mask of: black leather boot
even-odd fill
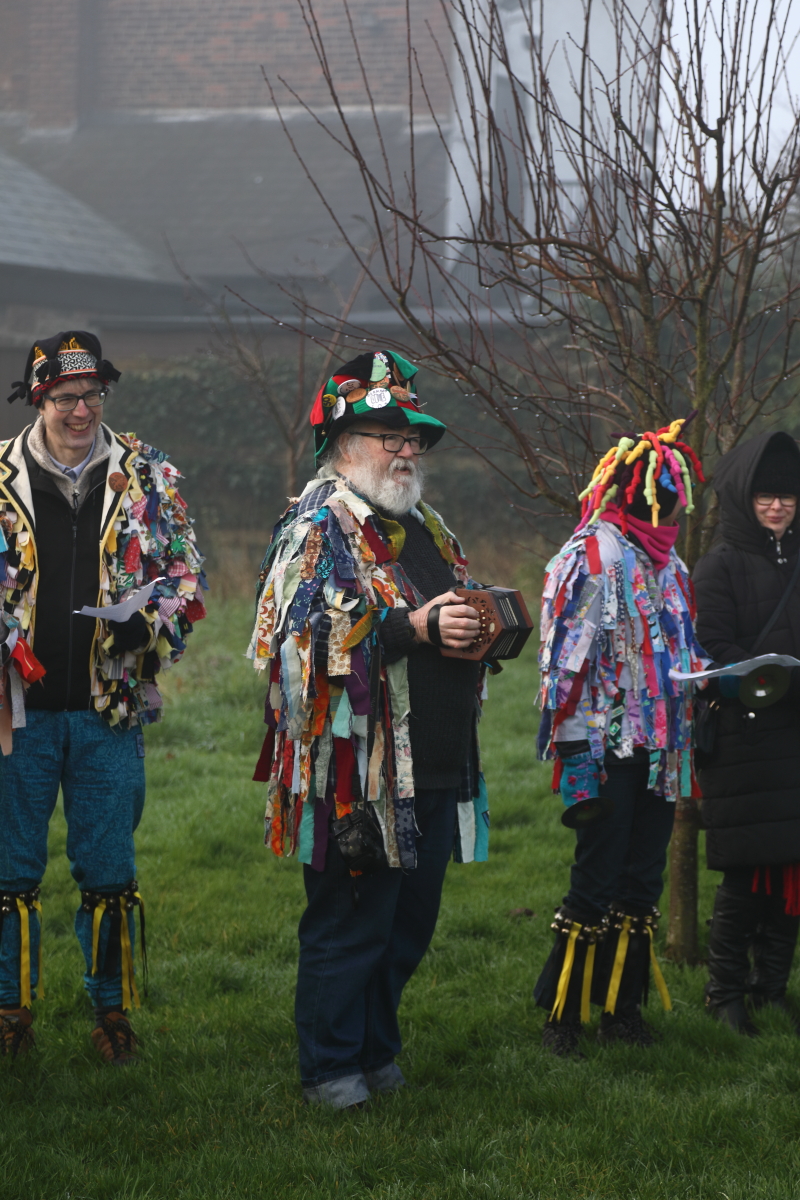
[[[749,980],[754,1008],[758,1009],[766,1007],[778,1008],[789,1013],[796,1033],[800,1036],[800,1024],[787,1003],[786,992],[800,925],[800,917],[786,915],[782,896],[770,896],[767,911],[759,925],[753,943],[753,968]]]
[[[709,980],[705,990],[705,1001],[708,1013],[735,1031],[753,1037],[759,1032],[749,1018],[745,1004],[750,972],[749,948],[756,940],[760,917],[764,907],[762,897],[755,894],[741,893],[719,886],[716,893],[710,929],[708,952]]]
[[[591,989],[591,979],[600,928],[585,923],[575,914],[561,907],[556,912],[552,927],[556,935],[554,944],[534,989],[535,1002],[549,1012],[543,1029],[542,1045],[558,1057],[585,1058],[578,1048],[584,1022],[589,1020],[589,996]]]

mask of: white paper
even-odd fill
[[[670,678],[681,681],[705,679],[729,675],[738,676],[744,676],[760,667],[771,665],[776,665],[788,668],[800,666],[800,660],[791,656],[773,653],[763,655],[741,662],[725,665],[724,667],[688,673],[684,673],[673,668],[669,670]]]
[[[119,623],[125,623],[138,611],[146,606],[156,585],[165,577],[160,577],[132,594],[124,602],[103,607],[95,607],[85,606],[78,610],[74,610],[76,614],[109,620]]]

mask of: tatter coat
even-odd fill
[[[739,865],[770,865],[800,861],[800,669],[794,669],[788,695],[772,706],[752,711],[738,699],[721,699],[715,750],[697,775],[703,795],[702,814],[707,831],[706,840],[708,867],[719,870]],[[759,523],[753,510],[751,490],[757,466],[767,447],[789,447],[797,459],[800,478],[800,449],[787,433],[760,434],[722,457],[713,481],[720,500],[721,517],[718,538],[711,551],[700,559],[693,574],[698,608],[697,633],[702,647],[719,663],[742,661],[751,656],[751,649],[780,601],[797,561],[800,521],[796,518],[780,542]],[[800,658],[800,586],[796,585],[786,606],[756,653],[784,653]]]

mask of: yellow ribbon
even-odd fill
[[[140,1000],[135,982],[133,957],[128,922],[128,913],[121,900],[120,911],[120,943],[121,941],[123,1010],[127,1012],[131,1007],[131,996],[133,996],[133,1003],[136,1008],[140,1007]]]
[[[555,1002],[550,1018],[560,1020],[564,1010],[574,962],[576,940],[582,927],[580,923],[572,922],[565,952],[564,961],[558,983]]]
[[[42,948],[43,928],[43,912],[41,902],[37,900],[33,903],[34,909],[38,912],[39,918],[39,932],[38,965],[37,997],[41,999],[45,998],[43,983]]]
[[[595,941],[590,941],[587,948],[582,985],[580,1017],[582,1023],[589,1023],[591,1018],[590,1005],[592,980],[595,957],[596,945]]]
[[[20,970],[20,1003],[22,1007],[30,1008],[32,1004],[31,987],[30,927],[29,923],[30,919],[29,910],[20,896],[16,896],[16,903],[20,920],[21,951]]]
[[[666,983],[656,957],[653,941],[653,931],[651,927],[647,925],[647,930],[650,941],[650,956],[654,979],[663,1007],[667,1011],[672,1011],[672,1006],[671,1000]]]
[[[631,919],[628,915],[623,920],[610,980],[604,1010],[611,1014],[615,1013],[616,1004],[629,942]]]
[[[92,963],[91,973],[94,977],[97,973],[100,929],[103,915],[106,909],[106,899],[102,899],[97,905],[94,910],[93,916],[92,939]]]
[[[21,1008],[30,1008],[32,1003],[32,992],[30,980],[30,909],[21,896],[17,896],[17,911],[19,915],[19,940],[20,944],[19,963],[19,1002]],[[38,900],[34,900],[34,907],[37,913],[40,924],[40,932],[38,932],[38,997],[44,1001],[44,990],[42,984],[42,906]]]

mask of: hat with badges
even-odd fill
[[[364,352],[339,368],[317,395],[310,418],[315,433],[315,453],[318,458],[341,433],[358,420],[370,418],[390,427],[419,426],[429,447],[439,441],[447,428],[444,424],[420,410],[418,397],[411,389],[417,368],[395,353],[388,351]]]

